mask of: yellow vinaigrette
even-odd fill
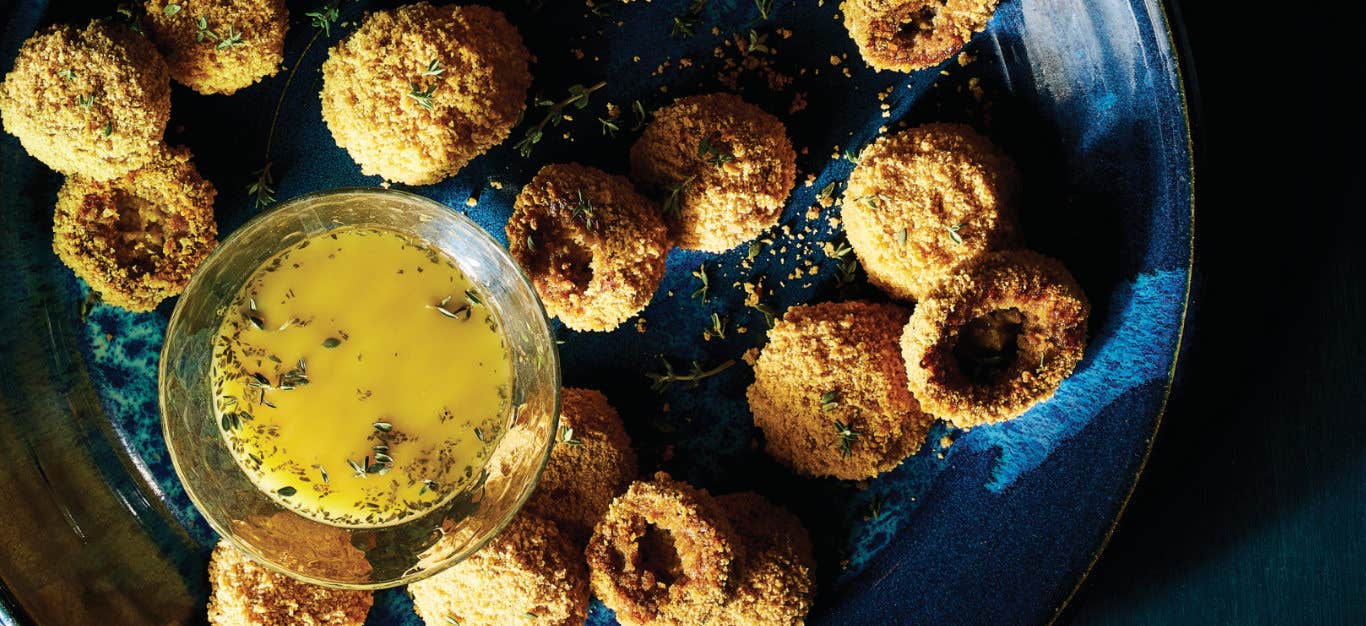
[[[376,526],[396,523],[434,508],[478,479],[485,460],[501,436],[509,409],[510,363],[497,320],[455,262],[426,245],[389,230],[352,227],[311,238],[275,256],[256,270],[232,303],[215,338],[212,378],[216,419],[238,463],[264,493],[301,514],[326,523],[350,526]]]

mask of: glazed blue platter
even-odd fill
[[[819,593],[809,621],[816,624],[966,623],[1021,624],[1054,620],[1097,559],[1138,477],[1162,415],[1183,333],[1192,263],[1192,154],[1183,83],[1167,16],[1160,0],[1003,0],[995,19],[965,48],[971,60],[909,74],[867,69],[844,29],[836,0],[776,0],[765,17],[753,0],[709,0],[690,37],[670,36],[674,16],[687,15],[689,0],[557,2],[491,1],[510,16],[534,55],[532,95],[561,99],[572,84],[607,84],[524,158],[512,145],[545,111],[532,107],[509,139],[442,184],[405,188],[467,214],[500,240],[517,191],[544,163],[578,161],[623,174],[634,138],[633,101],[651,111],[682,95],[731,90],[782,118],[798,151],[798,183],[772,243],[746,268],[747,246],[719,255],[673,250],[663,285],[641,317],[608,334],[558,330],[566,386],[600,388],[623,415],[646,472],[660,468],[715,493],[755,489],[799,515],[817,544]],[[938,424],[921,450],[892,472],[862,483],[797,478],[763,454],[743,396],[754,374],[743,362],[695,387],[653,392],[645,375],[670,363],[716,365],[763,344],[765,321],[737,285],[764,276],[778,311],[802,302],[884,297],[863,282],[837,286],[837,260],[825,258],[821,243],[838,238],[837,208],[811,211],[818,193],[833,181],[839,190],[854,164],[847,158],[879,134],[930,121],[964,121],[980,128],[1017,160],[1027,185],[1022,220],[1028,246],[1064,261],[1094,304],[1085,359],[1052,399],[1011,422],[960,433]],[[156,398],[158,354],[174,299],[150,313],[133,314],[97,302],[51,251],[52,206],[62,178],[25,154],[16,139],[0,138],[0,492],[7,512],[0,516],[0,623],[191,623],[204,621],[207,554],[216,539],[178,484],[162,440]],[[202,96],[175,85],[167,143],[190,146],[201,171],[216,187],[220,238],[260,212],[246,189],[268,161],[281,199],[342,185],[379,186],[336,146],[321,119],[318,94],[326,51],[380,3],[344,2],[340,24],[324,35],[303,15],[322,2],[293,3],[283,71],[231,97]],[[8,72],[20,43],[42,25],[110,16],[114,7],[19,3],[3,8],[0,67]],[[403,590],[380,592],[369,624],[420,625]],[[704,263],[713,286],[706,301],[690,298]],[[726,337],[702,340],[714,312],[728,320]],[[623,110],[615,135],[602,128],[609,101]],[[611,613],[595,601],[589,623],[613,624]],[[769,50],[743,51],[752,31]]]

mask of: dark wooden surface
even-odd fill
[[[1201,152],[1197,167],[1197,298],[1176,388],[1147,469],[1110,544],[1064,617],[1063,622],[1121,624],[1366,624],[1366,290],[1366,225],[1362,154],[1366,49],[1359,3],[1306,3],[1274,9],[1187,0],[1179,4],[1201,97],[1198,121]]]

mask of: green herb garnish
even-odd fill
[[[305,16],[310,18],[311,23],[314,27],[322,30],[325,36],[330,36],[330,28],[332,24],[336,23],[339,18],[340,13],[339,8],[340,0],[336,0],[328,3],[316,10],[305,13]]]
[[[950,238],[954,243],[960,245],[965,242],[959,232],[965,224],[963,223],[959,223],[946,229]]]
[[[436,88],[435,84],[425,91],[420,89],[416,83],[410,82],[411,91],[406,95],[423,108],[429,110],[433,109],[432,97]]]
[[[707,137],[702,137],[697,148],[697,155],[717,167],[721,167],[735,159],[734,155],[715,144]]]
[[[552,125],[557,126],[565,119],[564,110],[571,106],[577,109],[583,109],[587,107],[589,102],[589,96],[606,85],[605,81],[586,87],[581,84],[571,85],[568,89],[569,96],[558,102],[540,98],[536,99],[536,106],[546,108],[547,112],[541,121],[527,130],[524,136],[515,146],[521,156],[530,157],[535,145],[543,138],[545,128]]]
[[[661,357],[665,370],[661,373],[647,373],[646,376],[652,381],[651,388],[657,392],[662,392],[668,389],[673,383],[680,382],[687,383],[690,389],[697,387],[701,380],[714,376],[732,367],[736,362],[732,359],[728,360],[710,369],[703,369],[698,361],[692,361],[688,374],[680,374],[675,371],[672,365],[668,360]]]
[[[852,453],[852,445],[855,439],[859,438],[859,433],[843,422],[836,420],[834,423],[836,428],[838,439],[837,445],[839,446],[841,452],[842,458],[848,458]]]
[[[691,294],[691,298],[700,299],[704,304],[707,300],[707,296],[709,288],[709,277],[705,264],[699,265],[699,269],[692,272],[693,276],[699,279],[701,285]]]

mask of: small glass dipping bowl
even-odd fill
[[[441,204],[413,194],[373,188],[343,188],[296,197],[255,218],[226,238],[191,278],[172,315],[160,360],[159,395],[164,435],[176,472],[199,511],[223,538],[265,566],[309,582],[336,587],[372,589],[403,585],[433,575],[477,551],[509,523],[533,490],[547,459],[557,430],[560,383],[558,355],[546,314],[531,284],[501,245],[473,222]],[[228,306],[254,271],[275,254],[308,238],[347,226],[383,227],[425,241],[455,260],[461,271],[484,291],[484,304],[494,309],[508,343],[512,377],[512,410],[505,434],[485,464],[483,480],[432,510],[384,527],[347,527],[324,524],[286,509],[258,489],[230,452],[211,405],[212,344]]]

